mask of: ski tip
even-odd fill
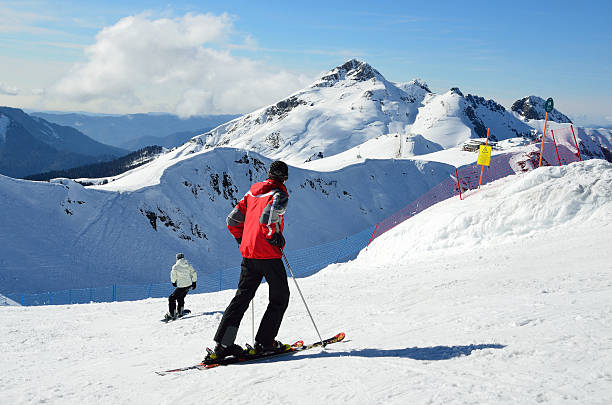
[[[339,332],[341,333],[337,334],[335,338],[339,341],[343,340],[345,337],[346,336],[344,332]]]

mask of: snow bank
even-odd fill
[[[559,225],[578,224],[594,220],[612,222],[612,164],[602,160],[591,160],[558,167],[545,167],[520,175],[510,176],[468,193],[463,201],[453,198],[440,203],[403,223],[375,240],[368,249],[360,254],[360,258],[381,264],[390,263],[408,263],[423,252],[437,252],[448,249],[460,251],[471,246],[486,246],[513,239],[533,236],[539,233],[546,233],[551,239],[564,237],[555,231]]]

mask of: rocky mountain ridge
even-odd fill
[[[465,95],[457,88],[452,88],[448,93],[433,94],[421,78],[400,84],[387,81],[380,72],[365,62],[353,59],[327,72],[310,86],[274,104],[245,115],[220,126],[198,137],[197,142],[208,148],[220,146],[236,147],[255,151],[271,158],[283,159],[297,165],[337,154],[382,135],[395,133],[406,134],[411,137],[418,135],[442,148],[458,146],[470,138],[486,137],[486,128],[491,128],[493,139],[506,139],[529,133],[532,128],[519,117],[496,102],[471,94]]]

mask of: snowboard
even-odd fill
[[[160,320],[165,323],[166,323],[181,319],[183,317],[191,313],[192,312],[188,309],[184,309],[183,312],[183,314],[174,319],[170,318],[164,318]]]

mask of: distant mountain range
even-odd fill
[[[333,69],[310,86],[293,94],[273,105],[265,107],[224,124],[196,138],[198,142],[207,148],[222,146],[253,150],[272,158],[283,159],[298,164],[334,155],[381,135],[397,133],[405,135],[407,140],[413,144],[412,153],[436,149],[444,149],[462,144],[468,139],[486,137],[487,128],[491,128],[492,139],[502,140],[528,133],[533,129],[528,123],[534,116],[536,96],[527,99],[532,101],[529,108],[519,108],[510,112],[497,102],[470,94],[465,95],[456,87],[443,94],[433,94],[424,81],[417,79],[407,83],[394,83],[387,80],[375,69],[367,63],[353,59]],[[564,115],[555,110],[549,119],[553,120]],[[422,147],[422,142],[427,142],[429,147]]]
[[[28,114],[18,108],[0,107],[0,174],[18,178],[46,174],[31,178],[45,178],[52,172],[56,174],[95,173],[105,176],[116,174],[115,170],[127,163],[125,159],[119,163],[113,161],[117,158],[153,145],[164,147],[169,149],[181,145],[196,135],[203,133],[236,115],[220,115],[188,118],[184,120],[169,114],[138,114],[119,116],[47,113],[36,113]],[[106,138],[114,139],[124,147],[110,146],[100,139]],[[84,133],[80,129],[93,133],[97,137],[91,137]],[[83,171],[82,166],[95,165]],[[80,168],[66,173],[65,169]],[[106,165],[96,165],[103,162],[110,162]]]
[[[80,113],[62,113],[32,112],[31,115],[57,124],[74,127],[91,138],[103,143],[130,150],[135,150],[146,146],[155,145],[167,147],[173,147],[183,143],[191,137],[199,134],[237,117],[235,114],[197,116],[183,119],[175,115],[163,113],[136,114],[120,115],[91,115]]]
[[[60,170],[97,162],[112,160],[119,156],[125,155],[128,151],[120,148],[105,145],[90,138],[72,127],[64,126],[49,122],[39,117],[33,117],[16,108],[0,107],[0,173],[12,177],[20,177],[51,170]]]
[[[179,146],[183,144],[195,136],[207,132],[213,128],[210,127],[188,131],[181,131],[162,137],[148,136],[142,137],[123,143],[123,147],[130,150],[137,150],[147,146],[156,145],[170,149]]]
[[[99,178],[115,176],[143,165],[149,162],[162,153],[167,150],[160,146],[148,146],[111,161],[92,164],[64,170],[55,171],[51,171],[39,174],[27,176],[23,179],[38,181],[47,181],[52,179],[61,178],[79,179],[80,178]],[[90,185],[94,183],[83,182],[82,185]]]

